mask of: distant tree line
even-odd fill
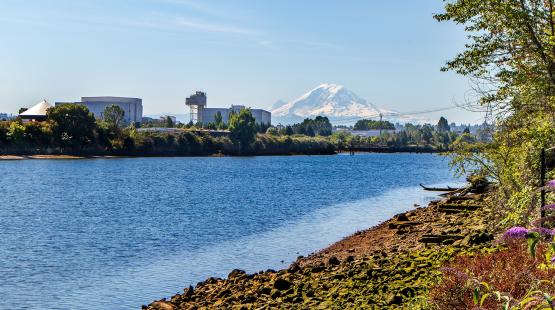
[[[47,112],[47,120],[43,122],[24,122],[20,119],[0,122],[0,154],[24,154],[47,153],[51,154],[116,155],[193,155],[216,154],[325,154],[334,153],[335,147],[328,140],[308,137],[276,137],[259,133],[268,126],[257,125],[250,109],[244,109],[237,113],[232,114],[226,127],[229,131],[228,135],[216,136],[208,132],[199,131],[194,125],[187,129],[177,129],[173,132],[142,131],[124,122],[124,110],[114,105],[105,109],[103,120],[97,120],[86,106],[75,104],[67,104],[50,108]]]
[[[334,133],[332,137],[340,149],[352,145],[361,145],[373,147],[424,147],[439,150],[449,150],[458,139],[463,139],[470,143],[476,143],[476,138],[467,130],[461,134],[451,131],[447,121],[444,117],[441,117],[436,126],[429,124],[417,125],[409,123],[405,124],[403,129],[395,132],[388,131],[384,131],[381,135],[369,137],[363,137],[352,135],[347,131],[348,127],[344,126]],[[362,121],[357,128],[356,123],[352,129],[369,128],[365,130],[379,129],[373,126],[384,125],[377,121],[370,123],[365,120]],[[394,125],[388,122],[391,125],[386,125],[387,129],[395,129]],[[367,127],[366,124],[372,124]]]
[[[301,123],[298,123],[291,125],[276,127],[272,127],[268,128],[267,133],[274,135],[304,135],[312,137],[319,136],[327,137],[332,135],[333,127],[327,117],[318,116],[313,119],[308,118],[304,119]]]
[[[360,120],[358,120],[355,124],[353,128],[355,130],[391,130],[395,129],[395,125],[388,121],[379,121],[364,119]]]

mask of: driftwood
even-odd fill
[[[429,191],[434,191],[451,192],[456,191],[462,189],[460,188],[453,188],[449,186],[448,186],[445,188],[441,188],[427,187],[422,184],[419,184],[424,190]]]

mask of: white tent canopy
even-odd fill
[[[47,100],[42,100],[42,101],[27,110],[19,115],[20,116],[46,116],[47,110],[49,108],[53,106],[46,101]]]

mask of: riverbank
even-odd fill
[[[60,154],[56,155],[0,155],[0,161],[3,160],[18,160],[41,159],[77,159],[98,158],[115,158],[115,156],[94,156],[90,157],[71,155],[67,155]]]
[[[193,287],[186,288],[182,294],[175,295],[169,300],[161,300],[142,307],[150,310],[213,308],[234,306],[245,309],[267,309],[276,307],[295,308],[418,308],[417,304],[425,301],[427,291],[441,279],[439,267],[459,253],[474,252],[487,247],[494,236],[487,228],[491,220],[486,195],[471,195],[463,197],[452,197],[433,202],[428,205],[399,215],[377,226],[354,234],[308,257],[300,257],[287,269],[277,271],[269,270],[249,275],[239,270],[232,271],[226,279],[209,278]]]
[[[265,153],[259,153],[229,154],[217,153],[201,154],[174,154],[166,152],[158,153],[138,153],[114,155],[82,155],[62,154],[32,154],[0,155],[0,161],[7,160],[19,160],[42,159],[96,159],[140,157],[196,157],[200,156],[205,157],[243,156],[286,156],[319,155],[332,155],[349,153],[349,151],[336,151],[328,150],[324,151],[307,152]],[[354,153],[406,153],[429,154],[438,154],[446,151],[439,150],[417,149],[413,148],[403,149],[394,148],[386,150],[382,148],[374,151],[357,151]]]
[[[338,152],[345,153],[353,152],[356,153],[431,153],[431,154],[448,152],[450,150],[447,148],[440,148],[428,145],[421,146],[417,145],[409,145],[405,146],[356,146],[352,148],[344,147],[338,150]]]

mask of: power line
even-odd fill
[[[448,106],[444,107],[438,108],[433,109],[421,110],[407,112],[401,113],[403,112],[397,112],[393,115],[387,115],[390,116],[396,117],[401,116],[407,116],[423,114],[444,111],[459,108],[458,106]],[[359,117],[354,117],[338,120],[340,121],[334,121],[334,123],[338,123],[338,124],[350,122],[367,118],[370,118],[379,117],[381,113],[378,112],[371,116]]]
[[[399,114],[401,115],[413,115],[429,113],[444,111],[453,109],[460,108],[457,106],[447,106],[449,107],[444,107],[440,108],[425,110],[417,111],[402,113]]]

